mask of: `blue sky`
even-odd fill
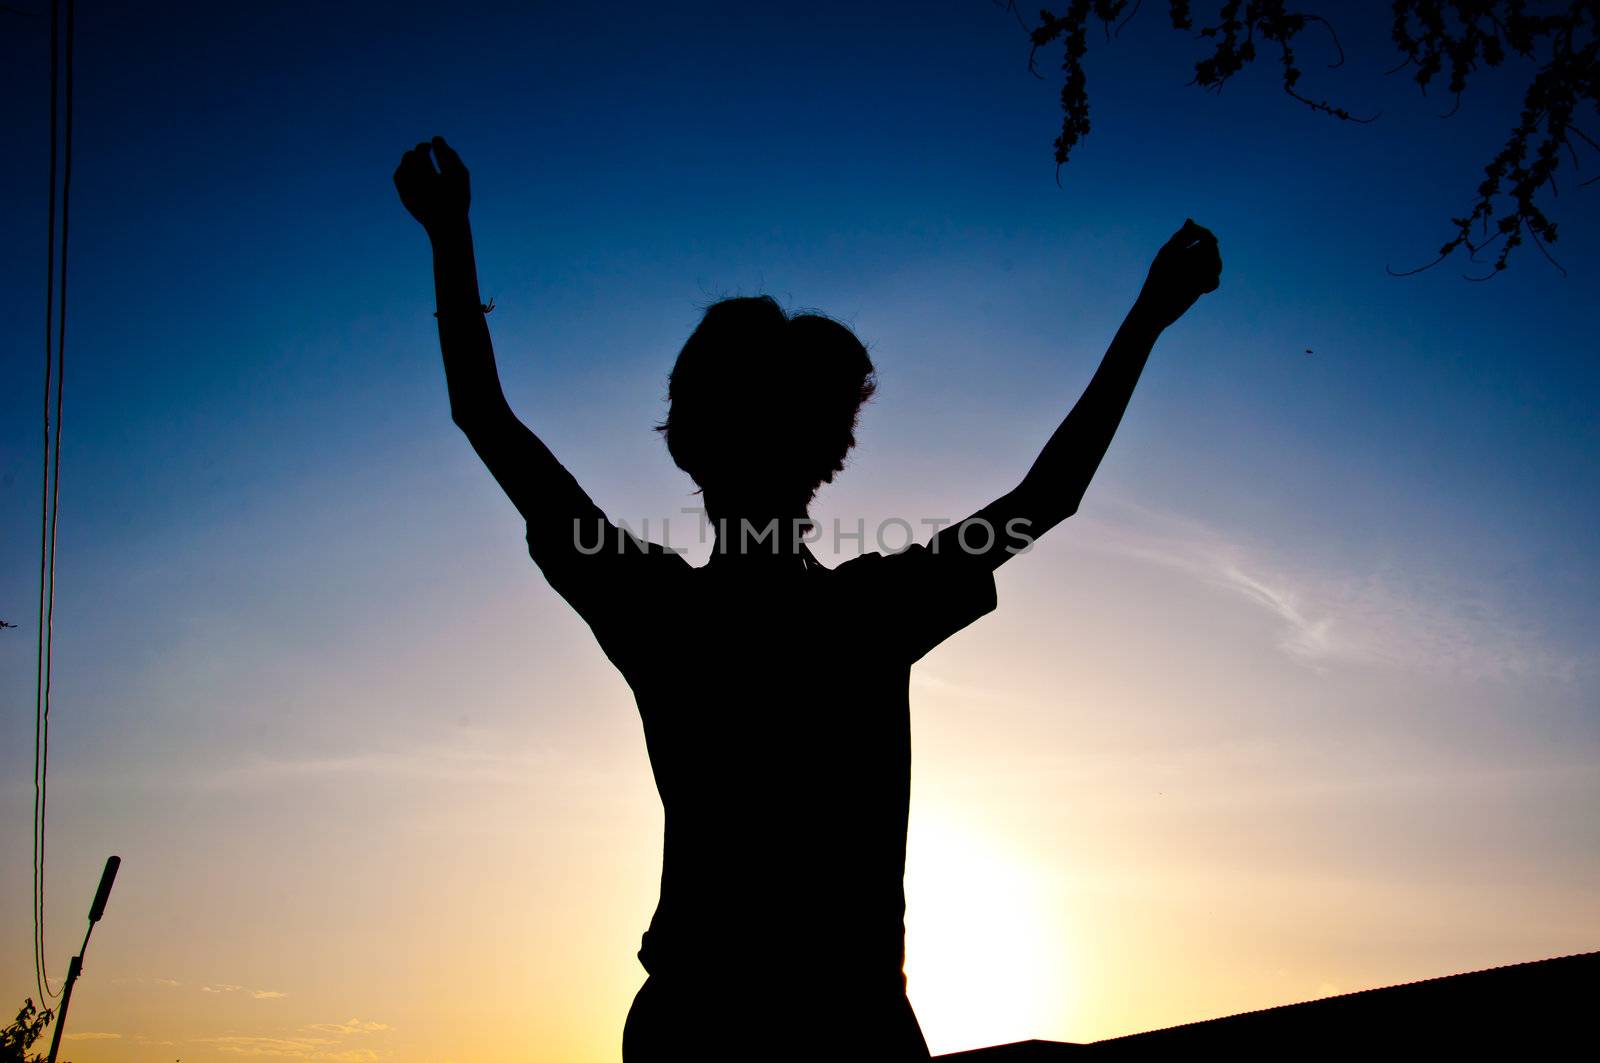
[[[1120,942],[1172,978],[1147,1013],[1115,1003],[1117,938],[1081,958],[1109,989],[1057,989],[1072,1008],[947,1030],[919,1003],[931,1039],[1104,1035],[1312,993],[1593,946],[1596,794],[1597,438],[1592,306],[1600,254],[1594,194],[1563,181],[1559,275],[1528,246],[1492,284],[1466,283],[1457,264],[1396,280],[1446,238],[1515,113],[1514,80],[1486,79],[1450,120],[1389,67],[1384,5],[1348,5],[1341,71],[1306,44],[1308,89],[1382,118],[1341,126],[1284,98],[1264,65],[1215,96],[1184,85],[1196,49],[1152,5],[1113,43],[1091,42],[1092,131],[1056,184],[1049,146],[1059,124],[1053,51],[1031,77],[1022,30],[988,2],[909,5],[498,5],[81,9],[56,651],[51,949],[58,969],[104,853],[128,860],[100,948],[107,996],[73,1005],[120,1036],[82,1044],[82,1059],[175,1039],[194,1060],[360,1014],[390,1059],[444,1059],[469,1011],[404,1030],[416,1000],[390,984],[359,998],[303,974],[349,944],[340,925],[382,938],[419,903],[472,908],[497,871],[466,856],[358,917],[317,897],[359,898],[386,858],[419,851],[435,818],[485,823],[483,851],[517,852],[522,882],[555,898],[623,881],[590,937],[518,922],[524,948],[558,960],[611,951],[582,987],[600,1011],[569,1020],[553,1002],[523,1009],[578,1059],[626,1005],[631,945],[650,910],[653,797],[626,691],[526,559],[516,516],[450,423],[433,331],[426,241],[396,202],[388,176],[405,147],[440,132],[471,166],[480,270],[510,400],[616,519],[660,519],[695,501],[654,434],[672,358],[708,301],[757,291],[840,317],[868,342],[882,377],[852,468],[818,500],[823,519],[961,516],[1012,486],[1083,386],[1166,235],[1192,216],[1221,238],[1224,284],[1163,339],[1081,515],[1000,575],[1001,613],[929,660],[918,707],[919,802],[980,825],[944,837],[994,838],[999,807],[1032,852],[1022,877],[1115,875],[1077,897],[1053,956],[1096,925],[1160,926],[1128,884],[1154,874],[1156,911],[1208,910],[1175,822],[1207,824],[1238,882],[1365,882],[1336,931],[1289,943],[1242,910],[1219,963],[1307,972],[1282,988]],[[4,681],[6,850],[25,848],[37,552],[46,99],[40,20],[5,17],[2,74],[12,111],[1,299],[8,327],[0,461]],[[1064,823],[961,788],[961,755],[981,753],[988,770],[1031,763],[1043,748],[1060,758],[1029,785],[1101,811]],[[295,1019],[138,998],[163,982],[267,987]],[[1392,890],[1492,879],[1434,929]],[[25,878],[0,885],[15,993],[28,992]],[[187,920],[243,911],[293,930],[218,938]],[[1173,771],[1192,784],[1180,821],[1143,803]],[[1479,918],[1519,896],[1541,912],[1496,935]],[[1241,766],[1309,789],[1248,799]],[[453,985],[473,962],[441,945],[428,974]],[[599,838],[614,877],[572,870]],[[519,767],[540,764],[538,781],[479,794]],[[1171,845],[1162,864],[1117,863],[1140,846]],[[1351,957],[1333,941],[1388,941]],[[309,870],[283,878],[287,851]]]

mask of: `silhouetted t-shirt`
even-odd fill
[[[607,522],[591,502],[584,517],[528,524],[528,549],[553,587],[578,611],[634,691],[665,819],[660,901],[638,957],[652,976],[673,980],[749,978],[903,990],[903,880],[911,763],[908,687],[910,666],[945,638],[995,607],[993,573],[967,555],[915,545],[896,554],[867,553],[829,570],[807,554],[804,566],[763,566],[723,555],[696,569],[678,553],[634,539]]]

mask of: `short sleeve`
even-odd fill
[[[646,644],[655,605],[667,591],[667,582],[689,566],[681,555],[662,546],[644,541],[609,521],[591,502],[578,516],[527,521],[528,552],[550,584],[588,624],[607,655],[626,675]]]
[[[881,627],[882,635],[903,654],[908,663],[917,661],[946,639],[996,608],[997,600],[993,572],[978,559],[959,551],[939,552],[917,543],[902,551],[889,555],[869,554],[840,566],[841,570],[855,567],[864,592],[874,598],[867,611]]]

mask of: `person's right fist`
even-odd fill
[[[403,205],[412,216],[432,235],[457,223],[465,224],[470,203],[469,174],[459,156],[442,138],[435,136],[430,142],[423,142],[404,154],[394,174],[394,182]]]

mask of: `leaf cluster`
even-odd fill
[[[1557,238],[1557,227],[1542,202],[1559,195],[1557,176],[1565,162],[1580,170],[1579,145],[1600,151],[1600,145],[1575,122],[1600,114],[1600,0],[1539,4],[1521,0],[1392,0],[1390,36],[1402,59],[1392,72],[1408,69],[1422,93],[1441,85],[1454,97],[1453,114],[1475,73],[1516,60],[1531,69],[1518,119],[1502,147],[1487,164],[1469,211],[1450,220],[1453,232],[1427,270],[1461,249],[1473,260],[1493,248],[1492,273],[1503,270],[1512,251],[1528,240],[1559,268],[1547,249]],[[1370,122],[1378,116],[1361,117],[1325,98],[1304,93],[1300,49],[1304,33],[1314,29],[1331,44],[1335,57],[1329,68],[1342,66],[1345,54],[1331,23],[1320,15],[1292,8],[1287,0],[1219,0],[1199,19],[1192,0],[1167,0],[1169,24],[1207,45],[1195,62],[1192,84],[1216,92],[1264,53],[1275,58],[1282,91],[1311,110],[1343,121]],[[1035,72],[1039,50],[1057,44],[1062,52],[1061,129],[1053,144],[1058,174],[1091,128],[1085,61],[1091,27],[1097,24],[1108,43],[1139,13],[1140,0],[1070,0],[1060,12],[1043,9],[1029,32],[1029,68]],[[1015,0],[1005,5],[1021,21]]]

